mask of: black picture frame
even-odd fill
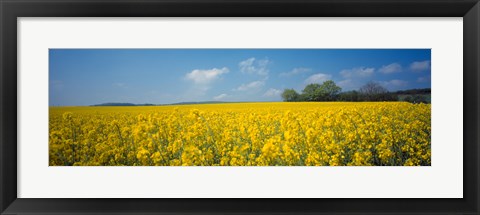
[[[414,214],[479,214],[479,138],[479,99],[480,7],[479,0],[287,0],[120,0],[116,1],[68,0],[0,0],[1,29],[0,118],[0,208],[1,214],[249,214]],[[463,65],[464,99],[463,192],[464,198],[456,199],[266,199],[31,199],[17,198],[17,34],[17,17],[163,17],[354,17],[463,17]]]

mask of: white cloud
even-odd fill
[[[252,66],[255,60],[255,58],[250,58],[248,59],[243,61],[239,63],[239,66],[243,68],[244,67]]]
[[[341,71],[340,74],[345,78],[361,78],[368,77],[374,74],[375,68],[371,68],[357,67],[359,68],[346,69]]]
[[[262,76],[267,76],[269,72],[268,66],[271,62],[267,59],[259,60],[254,59],[256,58],[250,58],[248,59],[243,61],[239,63],[240,71],[244,73],[261,75]]]
[[[358,79],[347,79],[340,81],[336,84],[342,88],[342,91],[344,91],[359,90],[364,84],[365,86],[365,81]]]
[[[263,81],[255,81],[247,84],[243,84],[238,87],[239,88],[233,89],[236,91],[255,91],[260,89],[264,86],[265,82]]]
[[[336,84],[341,87],[343,91],[349,90],[353,88],[355,84],[351,79],[348,79],[340,81]]]
[[[394,90],[398,89],[402,87],[408,86],[408,82],[406,81],[395,79],[394,80],[378,82],[385,87],[390,90]]]
[[[404,86],[408,85],[408,82],[406,81],[400,80],[394,79],[396,80],[392,80],[388,82],[390,84],[394,86]]]
[[[215,81],[220,79],[222,75],[229,72],[228,68],[225,67],[220,69],[215,68],[207,70],[203,70],[197,69],[190,72],[185,75],[185,80],[192,81],[193,83],[184,93],[183,100],[197,100],[203,97],[203,99],[208,99],[203,96],[206,96],[207,92],[211,87],[211,86]]]
[[[396,63],[392,63],[392,64],[382,66],[378,71],[385,74],[388,74],[400,72],[402,71],[402,68],[400,64]]]
[[[312,75],[305,80],[304,82],[305,84],[320,83],[320,84],[326,81],[331,79],[331,75],[321,73],[317,73],[317,74]]]
[[[288,72],[280,73],[279,77],[284,77],[296,75],[311,72],[309,71],[313,71],[309,68],[294,68],[294,69]]]
[[[410,68],[411,70],[415,72],[419,72],[424,71],[430,69],[430,61],[428,60],[424,61],[418,61],[411,63]]]
[[[192,81],[196,84],[206,85],[218,79],[223,74],[225,74],[229,72],[228,68],[225,67],[220,69],[215,68],[208,70],[194,70],[189,73],[186,74],[185,78]]]
[[[222,94],[221,94],[212,98],[217,101],[227,98],[225,97],[228,97],[228,95],[224,93]]]
[[[281,95],[282,91],[278,89],[270,88],[270,89],[266,91],[263,95],[265,97],[277,97]]]
[[[422,83],[426,82],[430,82],[431,78],[432,77],[427,76],[425,77],[419,77],[417,80],[417,82]]]

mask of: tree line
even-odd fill
[[[342,92],[341,87],[337,86],[334,81],[328,80],[321,84],[315,83],[309,84],[303,89],[301,93],[297,93],[294,89],[285,89],[281,95],[283,100],[283,101],[290,102],[317,101],[349,101],[353,102],[362,101],[405,101],[413,103],[430,103],[424,94],[430,94],[430,89],[417,89],[404,91],[390,92],[378,83],[374,82],[369,82],[363,86],[358,91],[356,90]]]

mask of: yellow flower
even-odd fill
[[[300,166],[339,165],[344,166],[395,165],[431,165],[431,104],[413,104],[401,102],[364,102],[360,103],[336,102],[321,103],[317,102],[287,103],[239,103],[195,105],[130,107],[51,107],[49,118],[49,164],[53,166],[83,165],[130,166],[152,165],[193,166],[218,166],[222,165],[243,166]]]

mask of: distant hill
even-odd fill
[[[143,104],[125,103],[117,103],[113,102],[91,105],[92,106],[158,106],[179,105],[185,105],[206,104],[211,104],[232,103],[246,103],[245,101],[241,102],[235,102],[215,101],[203,101],[199,102],[184,102],[165,104],[151,104],[147,103]],[[400,101],[403,101],[410,96],[424,96],[429,104],[431,99],[430,93],[431,95],[431,88],[423,88],[421,89],[416,89],[402,90],[396,91],[389,93],[392,94],[397,95]]]
[[[101,103],[103,104],[99,104],[91,105],[92,106],[154,106],[154,104],[141,104],[125,103]]]
[[[143,104],[125,103],[118,103],[112,102],[99,104],[91,105],[92,106],[157,106],[176,105],[183,105],[202,104],[212,104],[225,103],[229,103],[231,102],[215,101],[204,101],[202,102],[185,102],[166,104],[148,104],[150,103]]]
[[[201,102],[181,102],[177,103],[165,104],[163,105],[183,105],[200,104],[212,104],[225,103],[229,103],[231,102],[215,101],[205,101]],[[237,102],[236,102],[234,103],[239,103]]]

